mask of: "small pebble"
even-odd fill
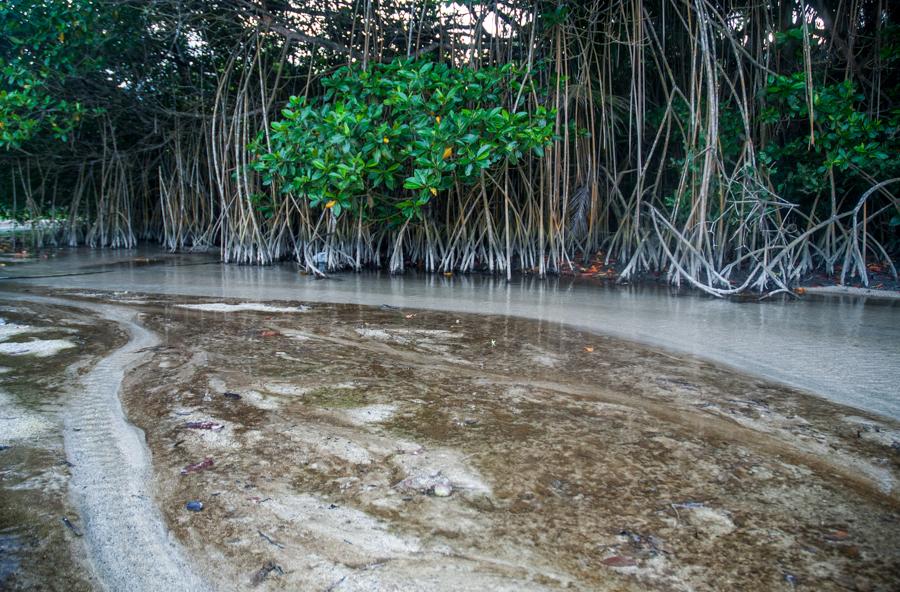
[[[433,492],[436,497],[447,497],[451,495],[452,491],[452,485],[445,483],[439,483],[434,486]]]

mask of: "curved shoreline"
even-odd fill
[[[797,302],[736,302],[685,295],[673,297],[664,289],[595,287],[566,281],[538,281],[523,277],[512,283],[479,276],[421,277],[413,275],[398,277],[375,273],[341,274],[324,281],[300,275],[289,265],[262,268],[224,265],[205,255],[167,255],[155,247],[130,251],[62,251],[59,257],[25,264],[15,270],[21,274],[36,275],[104,269],[103,275],[19,280],[18,286],[111,293],[121,292],[263,301],[327,302],[502,315],[558,323],[663,349],[678,357],[684,355],[704,359],[743,373],[799,389],[825,399],[893,419],[900,419],[900,403],[895,396],[900,371],[892,344],[900,340],[896,299],[823,295]]]
[[[69,497],[82,518],[88,559],[95,574],[107,590],[148,591],[197,591],[209,588],[188,566],[183,551],[166,527],[152,496],[150,453],[141,430],[127,421],[121,405],[119,391],[126,371],[142,361],[147,356],[141,351],[159,342],[155,335],[135,322],[136,312],[112,306],[23,294],[3,293],[9,298],[39,303],[86,309],[116,323],[127,331],[129,339],[127,343],[99,361],[72,390],[65,414],[64,440],[66,455],[72,463]]]
[[[835,285],[831,286],[802,287],[806,294],[825,296],[847,296],[860,298],[862,299],[871,298],[887,300],[900,300],[900,291]]]

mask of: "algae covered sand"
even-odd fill
[[[351,305],[217,301],[137,294],[70,293],[49,298],[23,292],[4,296],[5,342],[65,340],[76,345],[41,358],[37,353],[0,356],[3,417],[18,422],[4,433],[0,564],[5,588],[171,590],[792,590],[894,590],[899,582],[898,423],[683,356],[577,330],[553,322]]]
[[[159,299],[139,307],[144,325],[162,337],[143,364],[126,376],[122,395],[128,417],[144,430],[152,454],[156,502],[197,572],[220,589],[438,590],[495,589],[658,590],[895,589],[900,579],[897,424],[692,359],[543,322],[497,317],[343,305],[313,305],[302,315],[211,306],[183,308],[184,299]],[[184,504],[192,499],[203,502],[202,512],[188,512]]]

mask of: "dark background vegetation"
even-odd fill
[[[885,0],[781,0],[777,2],[692,0],[481,1],[373,0],[158,0],[6,0],[0,7],[0,194],[5,217],[61,220],[38,233],[42,242],[116,247],[153,239],[172,249],[215,246],[227,261],[262,264],[293,257],[312,270],[324,260],[329,268],[385,266],[397,272],[412,264],[434,271],[557,272],[578,267],[599,254],[606,264],[615,260],[624,279],[652,270],[716,294],[789,288],[812,270],[865,281],[873,267],[891,272],[900,246],[896,176],[900,176],[898,4]]]

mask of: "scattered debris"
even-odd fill
[[[435,473],[415,475],[410,476],[404,479],[394,486],[402,492],[416,492],[439,497],[447,497],[452,494],[453,488],[450,480],[439,471]]]
[[[284,548],[284,545],[278,542],[268,535],[264,533],[260,530],[258,530],[258,534],[269,543],[279,548]]]
[[[620,537],[627,539],[628,543],[635,550],[652,555],[665,554],[663,542],[653,535],[642,535],[636,532],[627,530],[623,530],[618,533]]]
[[[187,502],[185,506],[187,510],[194,512],[198,512],[202,511],[204,506],[202,502],[197,500],[192,500]]]
[[[449,497],[452,493],[452,486],[447,482],[442,482],[437,484],[432,488],[432,492],[434,496],[439,497]]]
[[[332,592],[345,580],[347,576],[345,575],[344,575],[328,587],[324,592]]]
[[[848,532],[844,530],[834,530],[829,532],[824,535],[825,540],[833,542],[838,542],[847,540],[850,536]]]
[[[240,394],[232,392],[226,392],[222,395],[226,398],[232,400],[239,400],[242,398]]]
[[[278,331],[267,329],[268,330],[263,330],[259,332],[260,337],[266,338],[271,337],[276,337],[281,335]]]
[[[260,585],[272,572],[276,572],[279,576],[285,574],[282,568],[272,561],[269,561],[264,564],[262,568],[253,574],[250,581],[251,585],[256,586]]]
[[[631,557],[621,555],[617,555],[605,559],[600,562],[607,566],[617,568],[632,567],[637,565],[637,562]]]
[[[188,465],[181,470],[181,475],[187,475],[193,473],[200,472],[214,466],[214,462],[212,458],[207,457],[201,461],[193,464]]]
[[[794,588],[799,584],[798,578],[794,575],[786,572],[783,577],[785,582]]]
[[[403,317],[406,319],[412,319],[416,317],[417,316],[416,313],[410,313],[412,314],[407,314]]]
[[[678,509],[696,509],[705,507],[705,502],[686,501],[688,502],[675,503],[671,504],[672,507]]]
[[[225,425],[210,421],[192,421],[186,423],[185,427],[189,429],[194,429],[207,430],[218,431],[224,429]]]
[[[82,537],[83,533],[64,515],[61,519],[62,523],[77,537]]]
[[[592,346],[585,346],[583,349],[584,352],[589,353],[593,353],[595,348]]]

